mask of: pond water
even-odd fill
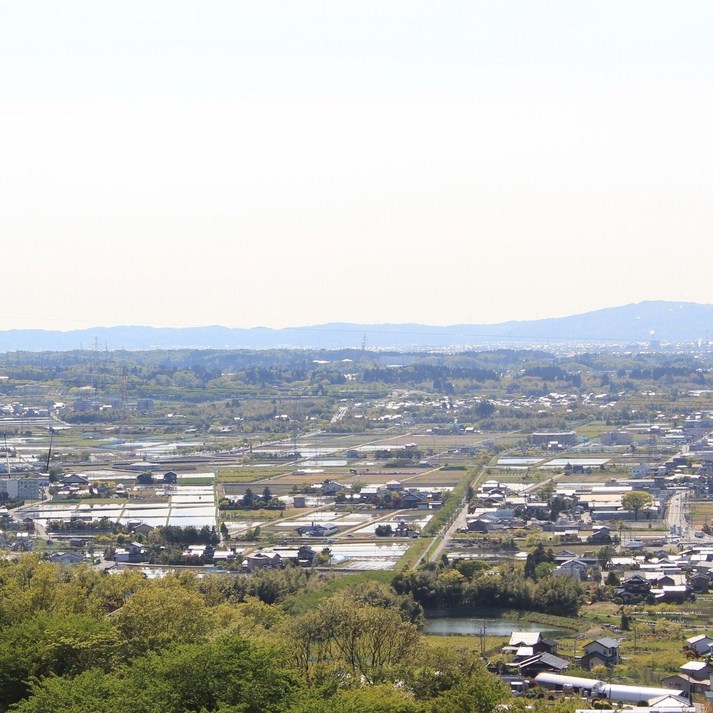
[[[329,546],[332,553],[332,563],[339,565],[339,569],[354,570],[388,570],[393,568],[408,548],[408,543],[361,543],[355,542],[353,543],[337,543]]]
[[[486,636],[498,636],[509,637],[513,631],[539,631],[545,636],[555,637],[559,635],[572,633],[566,630],[546,625],[523,621],[496,617],[448,617],[428,618],[423,629],[424,633],[436,635],[442,635],[465,634],[478,635],[484,624]]]

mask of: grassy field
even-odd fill
[[[420,558],[434,542],[434,538],[421,537],[414,540],[412,544],[407,551],[399,560],[393,570],[395,572],[399,572],[403,569],[413,569]]]
[[[598,438],[601,434],[612,430],[612,425],[607,425],[605,421],[593,421],[583,426],[577,426],[576,432],[579,437],[584,437],[590,439]]]
[[[288,599],[283,606],[288,611],[294,614],[306,613],[312,611],[322,599],[329,598],[339,591],[370,582],[379,582],[386,585],[390,584],[394,576],[393,572],[380,570],[355,574],[337,575],[330,575],[329,582],[315,590],[310,590],[299,592]]]
[[[220,510],[220,520],[231,523],[250,522],[258,520],[267,523],[280,519],[280,511],[274,510],[262,510]]]
[[[215,481],[214,478],[197,476],[195,477],[187,477],[183,476],[180,481],[180,485],[192,486],[205,485],[213,485]]]
[[[481,641],[480,636],[473,634],[451,635],[435,635],[425,634],[426,639],[431,643],[456,651],[469,651],[479,653],[481,652]],[[497,655],[504,644],[503,637],[493,637],[485,635],[484,640],[484,647],[486,656],[492,656]]]
[[[415,487],[423,487],[430,485],[437,487],[445,487],[454,486],[463,476],[465,471],[460,470],[429,470],[420,472],[407,480],[408,486]]]
[[[223,483],[249,483],[275,477],[285,473],[285,465],[280,466],[272,466],[261,468],[257,468],[253,466],[216,468],[216,482]]]
[[[690,503],[690,518],[694,528],[698,530],[702,529],[704,525],[710,525],[713,521],[713,501],[696,501]]]
[[[523,483],[531,485],[543,481],[547,478],[555,474],[554,470],[548,475],[545,471],[523,470],[518,470],[488,466],[481,481],[482,482],[489,480],[495,480],[502,483]]]

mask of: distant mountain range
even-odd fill
[[[461,324],[441,327],[418,324],[370,324],[338,323],[278,329],[262,328],[228,328],[217,326],[182,328],[160,328],[137,326],[100,327],[73,331],[23,330],[0,331],[0,351],[63,351],[83,349],[136,350],[194,348],[231,349],[306,348],[325,349],[358,348],[365,344],[367,348],[393,349],[456,348],[499,346],[523,347],[527,345],[548,346],[559,344],[595,343],[690,342],[713,337],[713,305],[681,302],[647,301],[567,317],[525,321],[513,321],[496,324]]]

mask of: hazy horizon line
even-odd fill
[[[386,321],[382,322],[342,320],[288,325],[289,326],[268,326],[261,324],[250,326],[232,326],[216,323],[193,324],[176,326],[139,323],[94,324],[82,327],[59,328],[45,327],[16,327],[0,328],[0,332],[25,332],[32,331],[65,333],[92,330],[129,329],[181,330],[192,329],[216,329],[252,331],[259,330],[273,331],[318,329],[338,325],[352,325],[360,327],[389,327],[418,326],[443,329],[451,327],[486,326],[495,326],[513,323],[528,323],[582,316],[604,311],[655,303],[679,305],[713,306],[713,303],[684,300],[657,300],[647,299],[636,302],[631,302],[577,312],[533,318],[519,318],[480,322],[472,321],[452,322],[441,324],[413,321]]]

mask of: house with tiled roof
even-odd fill
[[[617,664],[621,663],[620,648],[620,643],[616,640],[610,637],[604,637],[591,641],[584,646],[584,655],[577,659],[577,663],[583,668],[590,670],[594,667],[600,665],[611,667]]]

